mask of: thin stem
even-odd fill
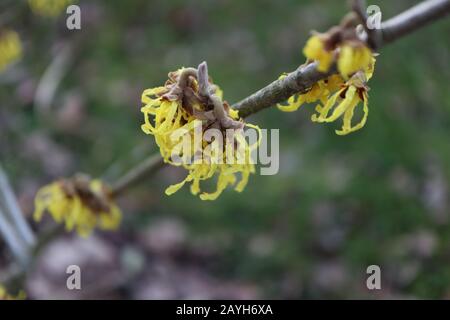
[[[149,157],[145,161],[134,167],[124,175],[120,178],[119,178],[117,182],[112,185],[111,192],[113,197],[118,197],[126,190],[133,186],[156,171],[164,165],[163,160],[159,154],[154,155]]]

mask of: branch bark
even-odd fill
[[[322,73],[316,70],[317,63],[313,63],[305,66],[301,66],[295,71],[290,73],[284,78],[277,80],[241,101],[231,106],[235,109],[239,110],[239,115],[244,118],[248,116],[286,100],[291,96],[297,93],[303,93],[315,83],[326,78],[330,75],[337,72],[336,66],[333,66],[328,73]]]
[[[275,81],[234,105],[232,107],[238,110],[241,117],[245,117],[286,100],[295,93],[303,93],[316,82],[325,78],[332,74],[338,72],[334,66],[328,73],[317,72],[315,63],[300,67],[286,77]],[[450,0],[427,0],[392,18],[383,23],[380,30],[381,36],[380,47],[384,45],[392,42],[428,24],[446,16],[450,11]]]

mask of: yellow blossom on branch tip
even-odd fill
[[[303,50],[303,54],[304,54],[306,58],[312,61],[317,61],[318,63],[317,69],[321,72],[327,72],[333,62],[333,51],[330,51],[325,48],[325,44],[322,38],[318,35],[312,35],[308,40]]]
[[[16,61],[22,56],[22,45],[19,36],[16,31],[8,30],[0,30],[0,72],[4,70],[7,66]]]
[[[1,285],[0,286],[0,300],[24,300],[26,299],[26,295],[24,291],[22,290],[19,291],[17,295],[12,295],[7,292],[6,288]]]
[[[247,184],[249,175],[255,172],[254,165],[250,160],[250,154],[260,141],[250,145],[244,138],[244,126],[255,128],[259,133],[259,127],[244,123],[239,117],[238,111],[231,108],[223,99],[223,92],[217,85],[213,84],[207,73],[206,62],[199,66],[198,70],[193,68],[183,68],[169,74],[169,78],[164,86],[144,90],[142,97],[144,105],[141,109],[144,115],[144,123],[141,127],[144,133],[153,135],[165,162],[177,166],[181,166],[188,171],[186,178],[182,181],[167,188],[165,194],[171,195],[179,190],[187,183],[191,183],[191,193],[198,196],[203,200],[214,200],[229,186],[234,186],[236,191],[241,192]],[[202,192],[201,181],[217,178],[215,192]],[[208,140],[204,136],[209,129],[217,130],[220,139]],[[180,150],[180,143],[181,139],[187,139],[188,150]],[[226,136],[229,129],[234,132],[232,136]],[[173,155],[178,157],[183,161],[174,161]]]
[[[103,230],[114,230],[118,228],[120,224],[122,216],[120,209],[115,203],[110,191],[109,187],[99,180],[92,180],[88,177],[84,175],[77,175],[70,179],[61,179],[43,187],[37,192],[35,199],[35,208],[34,217],[35,221],[40,221],[45,213],[48,213],[57,223],[64,224],[67,231],[75,230],[81,237],[86,237],[96,228]]]
[[[372,51],[366,46],[359,43],[354,44],[350,42],[348,43],[344,43],[340,48],[339,56],[337,62],[338,69],[341,75],[346,78],[350,76],[360,70],[366,70],[372,61]]]
[[[29,5],[31,9],[35,14],[46,17],[53,17],[57,16],[63,12],[64,12],[68,5],[74,2],[73,0],[28,0]]]

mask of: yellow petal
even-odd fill
[[[324,44],[322,40],[321,40],[319,36],[311,36],[308,40],[303,50],[304,55],[310,60],[314,60],[318,61],[318,65],[317,69],[321,72],[327,72],[329,69],[333,61],[333,52],[325,50]]]
[[[166,187],[165,194],[169,196],[173,194],[183,187],[186,182],[188,182],[192,180],[192,176],[190,175],[188,175],[184,180],[179,183],[172,185],[167,188]]]
[[[242,171],[242,176],[240,182],[236,185],[235,190],[238,192],[242,192],[246,186],[248,182],[250,173],[249,171],[244,171],[243,173]]]
[[[340,50],[338,59],[337,63],[338,69],[342,76],[345,78],[360,70],[366,70],[372,61],[372,54],[371,50],[367,47],[362,45],[356,46],[349,44],[344,44]]]
[[[353,102],[355,97],[356,89],[356,87],[352,86],[350,86],[347,90],[345,97],[340,103],[333,111],[333,112],[330,117],[326,118],[324,122],[333,122],[345,112]]]
[[[338,130],[337,129],[336,134],[341,135],[345,135],[356,131],[362,128],[363,128],[366,123],[368,116],[369,109],[368,108],[368,97],[366,93],[363,95],[364,97],[363,112],[364,114],[360,122],[356,125],[347,129],[348,130]]]

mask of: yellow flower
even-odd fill
[[[109,188],[99,180],[92,180],[84,175],[77,175],[70,179],[61,179],[43,187],[38,192],[35,199],[35,206],[34,219],[39,222],[45,213],[49,213],[56,222],[65,225],[66,230],[70,231],[75,229],[80,236],[85,237],[89,235],[96,226],[102,230],[113,230],[117,229],[121,221],[121,211],[114,201]]]
[[[368,47],[363,44],[359,42],[350,42],[350,41],[341,45],[337,63],[338,69],[341,75],[345,78],[350,76],[360,70],[366,70],[372,61],[372,51]]]
[[[0,286],[0,300],[24,300],[26,299],[26,295],[24,291],[22,290],[16,295],[15,296],[8,293],[6,289],[6,288],[1,285]]]
[[[317,61],[318,65],[317,69],[321,72],[327,72],[329,69],[333,61],[333,51],[327,50],[324,41],[321,36],[317,35],[312,35],[308,40],[303,50],[303,53],[307,59]]]
[[[29,5],[32,10],[35,14],[47,17],[54,17],[65,11],[66,7],[74,1],[72,0],[28,0]]]
[[[364,126],[367,120],[368,112],[368,89],[365,83],[366,82],[364,73],[358,72],[345,84],[345,86],[331,96],[324,106],[320,105],[320,104],[316,106],[316,112],[319,114],[314,114],[311,119],[314,122],[333,122],[343,115],[343,125],[341,130],[335,130],[336,134],[341,135],[345,135],[360,129]],[[352,125],[352,121],[356,107],[361,101],[363,104],[363,115],[360,121],[356,125]]]
[[[202,63],[198,70],[191,68],[183,68],[175,72],[169,73],[169,79],[164,86],[145,90],[142,96],[142,102],[146,105],[140,109],[144,115],[144,123],[141,128],[147,134],[153,135],[165,162],[177,166],[181,166],[189,171],[187,177],[181,182],[166,188],[166,194],[171,195],[177,191],[187,182],[191,182],[191,193],[198,196],[203,200],[214,200],[229,186],[235,185],[235,190],[241,192],[246,186],[249,175],[255,171],[254,166],[250,160],[250,153],[258,145],[259,141],[252,145],[248,144],[244,137],[243,127],[247,126],[260,131],[258,127],[243,122],[239,117],[237,110],[233,110],[227,103],[222,101],[222,91],[211,82],[207,74],[206,63]],[[200,182],[217,176],[217,183],[215,191],[210,193],[202,192]],[[211,127],[219,131],[220,139],[214,140],[207,140],[204,135]],[[188,150],[180,150],[180,139],[187,139]],[[173,155],[179,156],[182,161],[174,161]],[[227,129],[232,129],[232,136],[227,136]]]
[[[243,135],[242,128],[234,132],[230,145],[225,145],[223,152],[221,146],[216,142],[210,143],[211,149],[222,151],[222,155],[211,154],[211,156],[204,154],[202,160],[196,163],[190,164],[183,164],[183,167],[189,171],[187,177],[181,182],[171,186],[166,189],[166,194],[171,195],[180,189],[187,182],[192,182],[190,190],[193,195],[199,194],[200,200],[215,200],[229,186],[234,186],[234,190],[241,193],[247,185],[250,174],[256,173],[254,164],[250,161],[251,153],[259,144],[260,140],[251,145],[248,144]],[[212,193],[202,192],[201,194],[200,182],[211,178],[217,176],[216,190]],[[247,123],[246,126],[257,130],[260,138],[261,135],[259,127]],[[235,148],[235,152],[226,154],[232,144]],[[208,148],[208,143],[203,142],[203,149]],[[238,183],[238,176],[240,176],[240,180]]]
[[[21,42],[19,36],[15,31],[9,30],[0,30],[0,72],[4,70],[6,67],[20,58],[22,54],[22,47]]]
[[[332,75],[326,79],[316,82],[306,93],[300,94],[296,94],[292,96],[288,99],[286,104],[278,104],[277,106],[279,110],[286,112],[292,112],[297,110],[302,104],[307,103],[311,103],[319,100],[325,103],[327,100],[330,94],[334,92],[344,83],[342,78],[338,75]],[[283,78],[286,75],[282,75]]]
[[[309,61],[318,61],[317,70],[321,72],[327,72],[337,57],[337,63],[338,71],[344,79],[348,79],[348,77],[360,70],[365,70],[371,62],[373,54],[371,50],[364,41],[360,40],[353,26],[351,30],[341,27],[333,27],[328,32],[311,36],[304,47],[303,52]]]

